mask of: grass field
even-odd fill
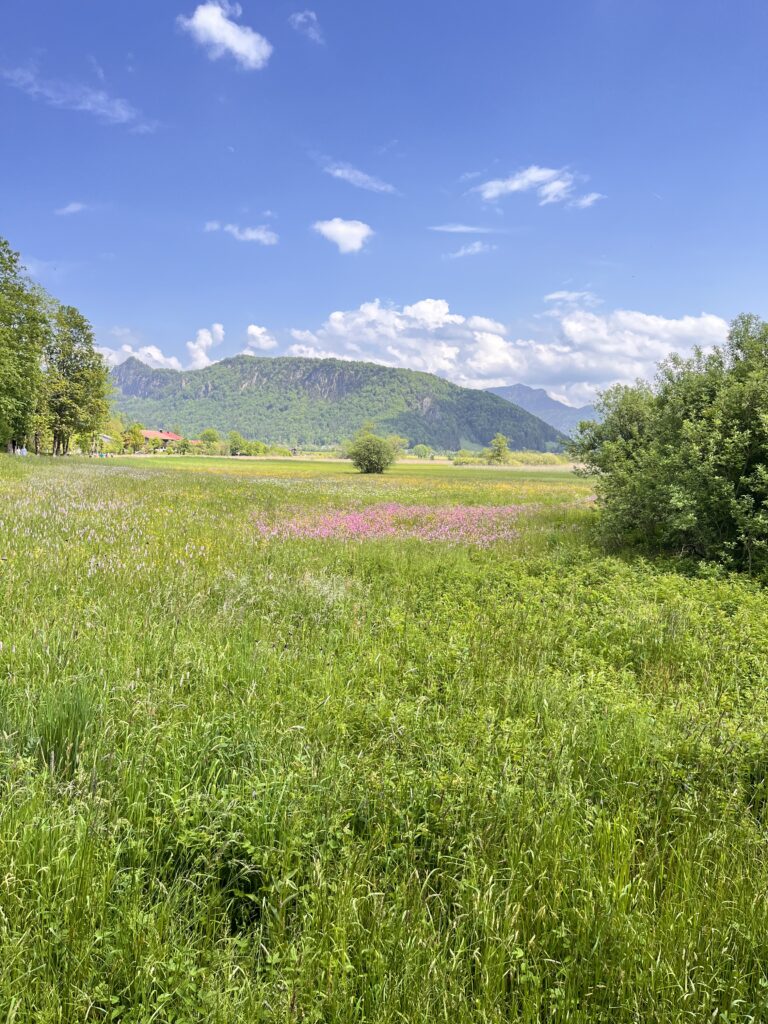
[[[768,605],[763,591],[745,579],[606,555],[591,542],[591,484],[563,470],[484,470],[405,465],[380,478],[360,477],[345,464],[194,459],[0,460],[0,1024],[259,1022],[606,1022],[763,1022],[768,1020]],[[371,523],[371,506],[396,531],[382,540],[333,533]],[[435,515],[446,535],[430,542],[407,534]],[[515,528],[493,541],[500,521]]]

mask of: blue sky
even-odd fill
[[[764,224],[767,218],[768,5],[761,0],[679,2],[648,0],[388,0],[298,0],[131,0],[4,0],[0,38],[0,228],[48,290],[84,311],[113,360],[135,352],[154,365],[199,366],[244,350],[257,354],[334,354],[426,369],[474,386],[525,381],[577,403],[612,381],[649,373],[666,351],[721,341],[728,319],[744,309],[767,315]]]

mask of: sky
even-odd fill
[[[304,0],[0,0],[0,232],[21,254],[30,274],[59,299],[82,309],[110,362],[136,355],[154,367],[199,368],[231,355],[330,355],[426,370],[474,388],[524,382],[578,405],[614,382],[650,376],[667,353],[721,343],[734,316],[747,310],[768,317],[765,228],[768,217],[768,2],[757,0]]]

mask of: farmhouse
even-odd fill
[[[173,432],[152,430],[140,430],[146,444],[147,443],[156,439],[160,441],[163,448],[165,448],[170,444],[183,440],[181,436]]]

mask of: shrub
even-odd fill
[[[616,545],[633,544],[653,550],[690,555],[752,572],[768,572],[768,324],[745,314],[733,321],[727,343],[706,354],[698,348],[689,360],[674,355],[660,365],[654,385],[617,386],[603,394],[599,407],[605,421],[585,424],[571,445],[571,454],[599,477],[598,492],[602,507],[601,528],[606,538]]]
[[[361,473],[382,473],[393,463],[395,456],[395,451],[389,440],[370,433],[361,433],[355,439],[352,444],[347,450],[347,456]]]

